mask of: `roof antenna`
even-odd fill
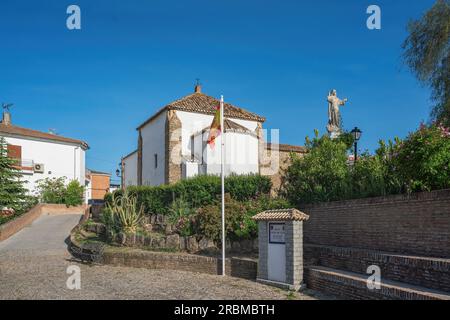
[[[53,135],[58,135],[57,130],[56,128],[49,128],[49,133]]]
[[[2,108],[7,112],[11,111],[10,110],[10,106],[11,107],[15,104],[9,103],[2,103]]]

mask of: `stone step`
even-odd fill
[[[368,275],[351,272],[335,269],[318,266],[305,267],[305,281],[307,288],[334,295],[342,299],[369,300],[375,299],[378,300],[450,300],[450,294],[440,291],[407,284],[400,282],[382,279],[380,283],[380,289],[368,289],[367,284]]]
[[[450,259],[406,255],[346,247],[338,247],[306,244],[304,246],[304,254],[306,266],[311,265],[321,266],[363,274],[366,274],[368,266],[377,265],[381,271],[381,276],[383,279],[392,280],[447,292],[450,292]]]

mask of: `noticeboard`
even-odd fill
[[[285,223],[269,223],[269,243],[278,244],[285,244]]]

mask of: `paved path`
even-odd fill
[[[70,231],[80,221],[81,215],[60,215],[56,216],[43,216],[36,220],[31,226],[24,229],[12,237],[0,243],[0,299],[287,299],[287,292],[250,281],[229,277],[225,278],[218,276],[179,271],[155,270],[122,267],[100,266],[92,266],[84,265],[72,260],[68,253],[65,241]],[[66,272],[69,265],[78,265],[81,270],[81,290],[67,290],[66,282],[69,276]],[[288,298],[307,299],[313,299],[312,296],[296,294]]]

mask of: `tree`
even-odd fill
[[[285,177],[285,189],[283,193],[288,200],[293,204],[298,206],[305,203],[309,203],[338,200],[348,197],[347,193],[349,192],[351,179],[348,167],[348,158],[347,153],[350,142],[340,139],[331,139],[325,135],[320,138],[317,130],[315,130],[315,137],[311,140],[307,137],[305,142],[308,152],[304,157],[300,158],[294,156],[291,166],[287,169]],[[349,135],[344,135],[346,140]]]
[[[450,125],[450,0],[437,0],[433,7],[423,15],[421,19],[411,21],[408,25],[408,29],[409,35],[403,44],[404,51],[403,56],[405,62],[411,69],[421,83],[431,88],[432,92],[431,97],[435,104],[432,109],[431,115],[433,119],[445,125]]]
[[[28,201],[27,190],[23,187],[24,181],[20,180],[21,175],[16,166],[17,162],[8,156],[7,144],[4,138],[0,136],[0,209],[4,207],[11,208],[18,212],[22,212],[28,204],[27,199]]]

